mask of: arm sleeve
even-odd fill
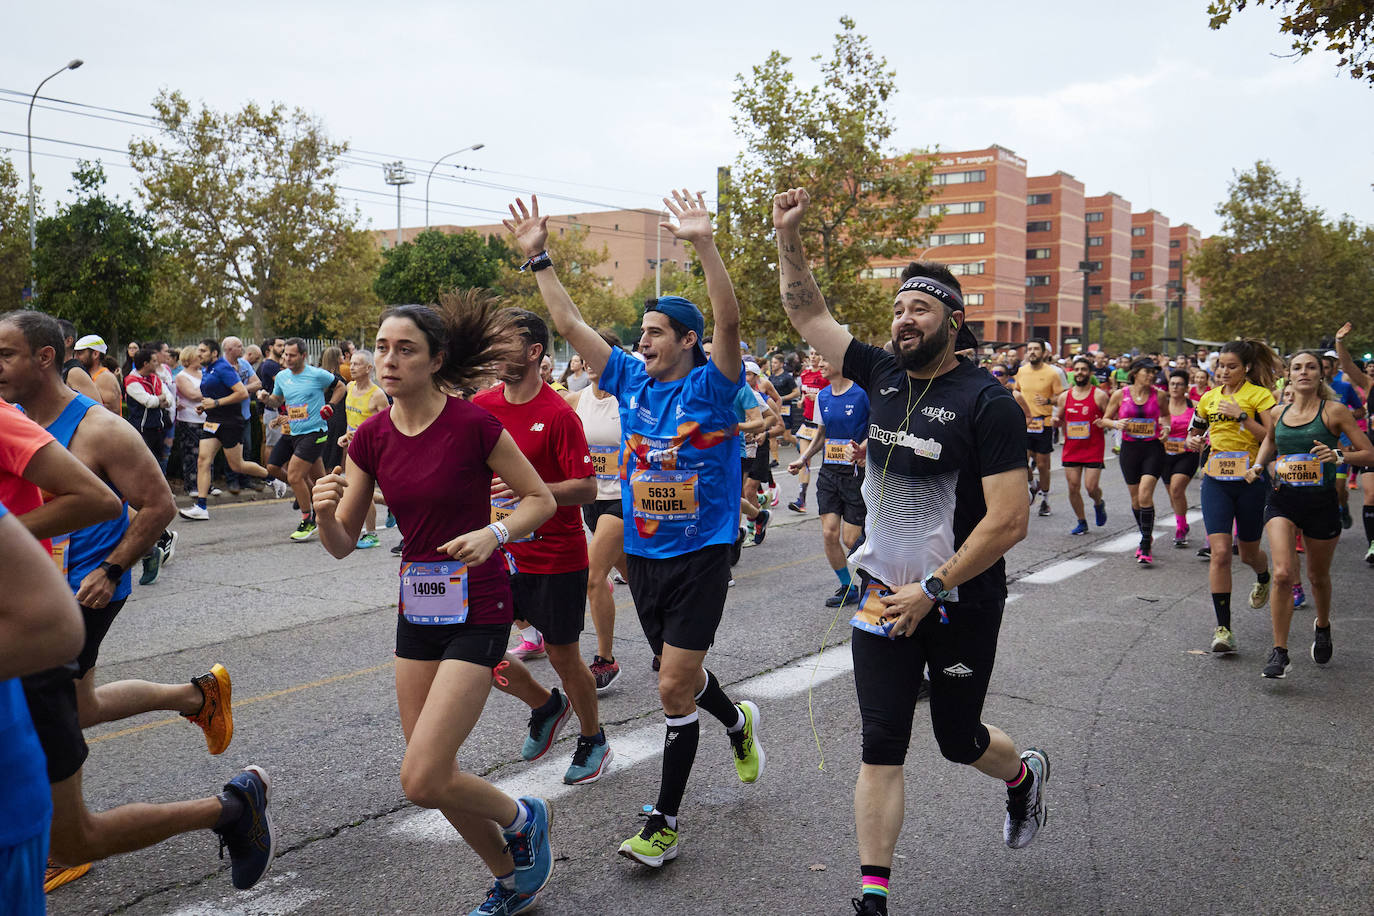
[[[976,447],[982,476],[987,477],[1025,466],[1024,443],[1024,415],[1012,397],[1002,390],[987,388],[979,395],[975,416]]]
[[[845,353],[843,365],[843,375],[858,384],[867,391],[872,387],[873,374],[884,359],[890,360],[893,358],[884,350],[861,342],[855,337],[850,343]]]

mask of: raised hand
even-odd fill
[[[1342,341],[1345,337],[1351,331],[1353,326],[1351,322],[1347,322],[1335,333],[1335,339],[1338,341]]]
[[[672,199],[663,198],[663,204],[677,221],[677,226],[670,221],[661,222],[660,227],[672,233],[678,238],[695,243],[708,242],[712,239],[713,231],[710,214],[705,205],[703,192],[698,192],[694,200],[689,190],[672,190]]]
[[[794,188],[775,195],[773,203],[773,222],[776,229],[781,230],[798,230],[805,211],[809,203],[809,193],[803,188]]]
[[[531,207],[527,209],[523,199],[517,198],[516,203],[508,206],[512,219],[502,221],[504,226],[515,236],[517,244],[526,257],[532,257],[545,250],[548,236],[547,222],[548,216],[540,216],[537,199],[537,195],[531,195]]]

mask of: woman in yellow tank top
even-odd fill
[[[346,385],[345,408],[347,419],[347,430],[337,441],[344,452],[343,462],[347,462],[347,448],[359,426],[372,415],[388,408],[389,402],[381,387],[373,380],[373,359],[370,351],[359,349],[353,353],[349,366],[353,380]],[[362,531],[356,545],[359,550],[378,546],[379,540],[376,530],[376,507],[374,502],[369,507]]]

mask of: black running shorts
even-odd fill
[[[1127,439],[1122,442],[1119,458],[1120,465],[1125,483],[1129,486],[1136,486],[1143,476],[1152,476],[1158,479],[1164,475],[1166,454],[1162,443],[1157,440],[1137,441]]]
[[[866,506],[861,493],[865,470],[837,465],[822,465],[817,477],[816,492],[818,511],[820,515],[839,515],[844,522],[857,526],[864,526],[866,518]]]
[[[478,624],[422,625],[412,623],[398,613],[396,637],[396,656],[403,659],[425,661],[460,660],[488,668],[495,668],[504,657],[510,633],[510,624]]]
[[[312,464],[321,456],[328,434],[327,429],[294,436],[283,435],[272,448],[268,463],[273,466],[284,468],[293,457],[299,458],[307,463]]]
[[[38,739],[46,757],[48,779],[51,785],[70,778],[80,770],[89,752],[80,724],[77,708],[75,664],[70,664],[29,675],[22,679],[22,685]]]
[[[708,546],[676,557],[659,559],[627,554],[628,579],[642,628],[655,655],[661,655],[664,644],[687,650],[702,651],[710,648],[723,615],[731,574],[730,554],[731,545]]]
[[[1051,454],[1053,450],[1053,428],[1047,425],[1041,432],[1037,433],[1026,432],[1025,437],[1027,451],[1037,454]]]
[[[217,421],[206,421],[200,428],[200,439],[217,439],[223,447],[227,449],[238,446],[242,443],[245,429],[245,422],[241,418],[235,420]]]
[[[526,620],[540,631],[548,644],[558,646],[577,644],[584,626],[588,572],[586,568],[577,571],[549,574],[518,572],[510,579],[515,618]]]
[[[1284,518],[1291,522],[1308,540],[1329,540],[1339,537],[1342,531],[1339,504],[1334,488],[1307,488],[1283,486],[1278,489],[1268,489],[1264,518],[1266,525],[1272,518]]]
[[[597,522],[603,516],[610,515],[623,520],[623,507],[620,499],[601,500],[599,499],[582,506],[582,512],[584,521],[589,530],[594,534],[597,529]]]

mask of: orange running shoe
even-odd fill
[[[49,894],[57,888],[76,880],[85,875],[92,867],[91,862],[76,866],[62,866],[49,858],[45,872],[44,892]]]
[[[185,717],[204,731],[208,750],[213,755],[220,755],[228,748],[233,736],[233,724],[231,704],[231,680],[227,671],[221,664],[215,664],[208,673],[196,677],[191,682],[202,691],[204,699],[201,709],[196,713]]]

